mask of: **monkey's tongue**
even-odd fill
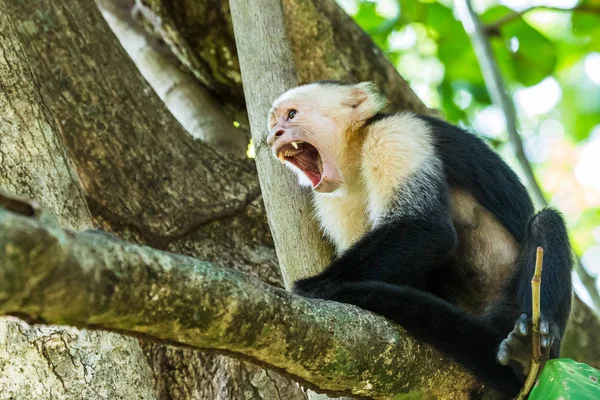
[[[313,146],[305,142],[302,147],[302,151],[291,157],[286,157],[286,159],[302,170],[309,180],[310,180],[314,189],[321,181],[323,169],[321,158],[317,149]]]

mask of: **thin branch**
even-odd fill
[[[534,200],[538,206],[546,206],[547,202],[534,175],[532,168],[525,155],[523,145],[517,129],[517,118],[514,104],[509,96],[489,42],[479,18],[473,9],[470,0],[456,0],[455,4],[460,18],[465,29],[471,40],[482,71],[483,76],[490,95],[494,104],[502,110],[505,116],[509,139],[527,181],[527,185],[532,193]]]
[[[581,4],[572,8],[563,8],[545,5],[540,5],[532,6],[523,10],[508,14],[491,23],[485,24],[483,28],[486,33],[492,35],[497,35],[500,27],[513,21],[519,19],[524,15],[532,11],[543,10],[562,12],[579,12],[590,13],[600,15],[600,7],[593,7],[585,4]]]
[[[536,254],[536,261],[534,273],[531,281],[532,301],[532,360],[526,381],[517,398],[517,400],[524,400],[531,390],[538,374],[542,359],[540,340],[540,296],[541,278],[543,258],[543,248],[538,246]]]
[[[486,86],[494,104],[500,108],[504,114],[510,143],[524,175],[527,187],[532,195],[534,201],[538,207],[544,207],[548,204],[536,179],[530,163],[525,154],[522,141],[518,132],[516,111],[514,103],[509,95],[484,28],[478,16],[473,9],[470,0],[456,0],[455,3],[457,11],[464,27],[471,40],[476,55],[479,62]],[[578,275],[592,300],[592,305],[596,313],[600,313],[600,295],[595,287],[595,280],[586,272],[578,261],[575,268]]]
[[[310,388],[325,393],[363,398],[391,398],[398,394],[441,398],[446,393],[453,393],[459,398],[467,398],[471,390],[482,387],[460,367],[409,336],[398,326],[381,317],[352,306],[328,301],[305,299],[264,283],[255,278],[231,269],[216,267],[210,263],[125,242],[105,232],[77,232],[63,230],[53,224],[0,209],[0,314],[17,316],[30,322],[58,324],[113,331],[181,346],[209,349],[274,369]]]

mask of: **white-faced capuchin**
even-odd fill
[[[571,280],[572,254],[564,221],[558,212],[549,207],[535,214],[532,202],[516,174],[479,138],[457,127],[437,119],[406,112],[390,115],[378,113],[387,104],[372,83],[349,85],[331,81],[321,81],[292,89],[276,100],[269,113],[267,142],[275,156],[298,175],[300,184],[313,188],[316,214],[325,234],[336,245],[337,257],[321,274],[295,282],[294,291],[304,296],[349,303],[382,315],[398,323],[409,332],[460,363],[485,382],[506,395],[515,396],[521,388],[531,355],[531,280],[534,269],[536,248],[541,245],[545,250],[541,289],[541,344],[546,355],[557,357],[571,307]]]

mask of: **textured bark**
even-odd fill
[[[349,305],[297,296],[232,269],[216,267],[210,263],[125,242],[107,233],[65,231],[51,224],[0,209],[0,259],[5,260],[0,270],[5,279],[0,279],[0,314],[14,313],[27,320],[45,323],[58,323],[138,334],[148,338],[201,348],[220,350],[270,366],[310,387],[332,393],[386,399],[400,395],[442,398],[449,392],[457,399],[467,399],[472,391],[483,389],[463,369],[442,357],[430,347],[417,342],[396,325],[379,316]]]
[[[3,318],[0,322],[0,399],[25,399],[78,398],[82,399],[123,398],[155,399],[152,389],[152,376],[137,340],[112,333],[92,332],[66,327],[41,326],[31,327],[21,321]],[[28,30],[36,28],[29,24],[14,24],[14,20],[6,13],[5,2],[0,0],[0,189],[36,199],[55,215],[61,225],[76,229],[91,227],[92,221],[75,173],[59,137],[59,128],[39,91],[38,81],[32,73],[15,29]],[[0,282],[11,278],[0,272]]]
[[[176,252],[201,257],[221,265],[240,269],[260,277],[268,282],[281,285],[276,258],[265,217],[253,162],[249,160],[228,159],[186,133],[170,114],[141,76],[104,21],[92,0],[72,2],[7,1],[7,15],[25,27],[20,33],[31,67],[39,78],[41,91],[49,108],[57,116],[64,142],[74,162],[96,225],[126,238]],[[144,350],[153,370],[158,397],[173,399],[239,399],[304,398],[303,394],[294,384],[278,375],[227,357],[206,355],[194,350],[184,350],[162,345],[144,344]]]
[[[323,239],[319,231],[317,221],[310,216],[311,208],[309,195],[298,190],[297,180],[291,173],[284,174],[282,165],[273,158],[265,140],[265,117],[273,99],[286,90],[298,84],[297,73],[294,62],[290,42],[286,35],[281,0],[256,0],[249,2],[242,0],[231,0],[230,4],[242,74],[246,99],[260,182],[282,275],[286,288],[290,289],[294,281],[316,274],[322,271],[331,260],[332,250]],[[309,399],[317,400],[315,395],[309,391]],[[272,71],[268,75],[263,71]]]
[[[315,219],[310,217],[311,208],[309,194],[298,189],[297,178],[283,167],[273,156],[266,143],[265,124],[267,113],[274,98],[288,89],[297,85],[297,76],[289,42],[282,23],[283,13],[280,0],[258,0],[251,2],[230,0],[237,43],[243,74],[244,85],[261,187],[281,270],[285,285],[289,289],[295,280],[313,275],[322,271],[331,259],[331,248],[326,246]],[[271,70],[270,74],[265,74],[264,70]]]
[[[190,137],[165,109],[164,105],[152,92],[119,44],[99,13],[93,1],[37,3],[39,10],[23,2],[10,2],[9,15],[32,28],[20,33],[33,68],[41,83],[41,89],[53,113],[59,117],[65,143],[74,161],[93,213],[100,214],[113,223],[153,238],[159,244],[184,236],[204,223],[239,212],[260,194],[252,162],[232,162],[204,144]]]
[[[284,21],[297,70],[299,84],[321,79],[335,79],[352,82],[369,80],[374,81],[391,101],[390,110],[411,109],[421,113],[439,115],[437,111],[428,109],[418,98],[375,44],[333,0],[283,0]],[[182,62],[218,97],[234,118],[244,125],[248,125],[242,86],[242,82],[228,2],[224,0],[199,0],[195,1],[169,0],[137,0],[140,5],[146,9],[146,18],[156,31],[169,45]],[[274,69],[268,68],[269,73],[274,73]]]
[[[142,24],[135,20],[132,11],[135,0],[96,0],[111,28],[144,77],[173,115],[194,138],[200,139],[221,152],[245,158],[249,140],[249,132],[243,129],[234,127],[232,119],[224,113],[215,97],[188,71],[182,68],[179,61],[161,40],[147,33]]]

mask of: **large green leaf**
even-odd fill
[[[553,399],[576,400],[585,400],[600,399],[600,372],[588,365],[574,361],[570,359],[555,359],[547,362],[539,378],[537,383],[532,390],[528,398],[530,400],[546,400]]]
[[[571,18],[572,28],[574,34],[585,39],[588,49],[594,51],[600,51],[600,14],[587,13],[583,12],[573,12]],[[600,5],[598,5],[599,11],[600,9]]]

